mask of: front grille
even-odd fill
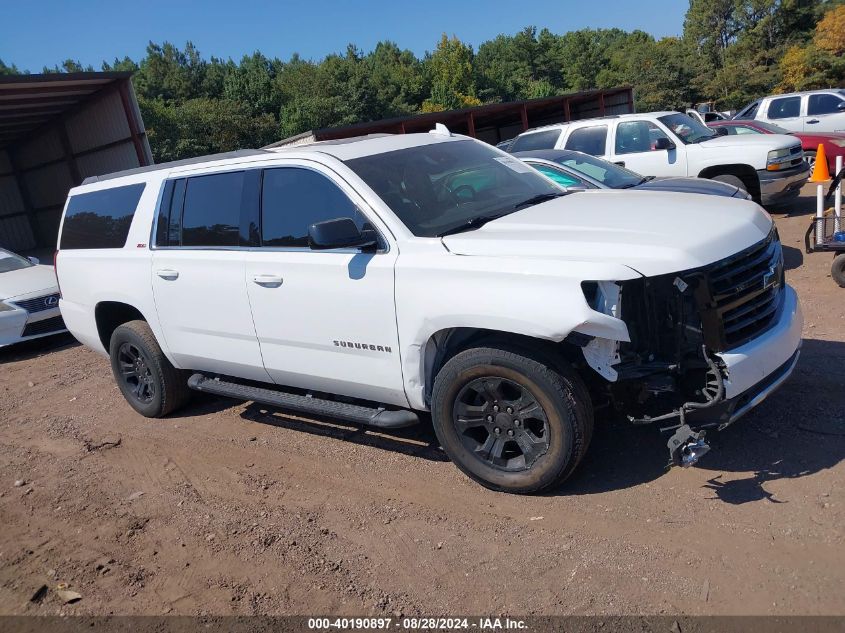
[[[767,238],[742,252],[711,265],[705,270],[708,294],[702,314],[702,320],[709,346],[720,351],[737,347],[761,334],[774,324],[783,295],[784,284],[782,247],[774,229]]]
[[[61,316],[58,316],[34,322],[28,323],[23,330],[22,337],[26,337],[39,335],[62,331],[66,329],[64,322]]]
[[[35,313],[59,307],[58,306],[58,301],[60,297],[59,293],[54,293],[25,300],[12,302],[15,305],[25,310],[29,313]]]

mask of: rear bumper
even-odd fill
[[[722,428],[733,422],[758,405],[781,386],[792,373],[797,363],[800,352],[803,317],[797,295],[790,286],[786,286],[782,305],[779,310],[778,319],[774,326],[758,337],[737,348],[716,355],[725,363],[727,377],[724,382],[726,400],[710,408],[689,413],[687,417],[690,425],[698,427],[716,425]]]
[[[797,167],[779,172],[772,172],[765,170],[758,170],[761,194],[761,201],[762,205],[782,203],[786,202],[800,195],[801,188],[810,176],[810,169],[806,161]]]

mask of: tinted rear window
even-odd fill
[[[507,151],[512,152],[542,149],[553,149],[561,133],[560,129],[553,129],[547,131],[525,134],[516,138]]]
[[[238,245],[241,204],[244,181],[244,172],[232,172],[188,178],[182,221],[182,245],[198,247],[215,246],[222,247]]]
[[[66,212],[60,242],[60,249],[88,249],[121,248],[125,245],[131,223],[140,198],[145,187],[145,182],[72,196],[69,201]]]

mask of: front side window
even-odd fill
[[[756,101],[751,104],[737,114],[734,118],[737,119],[754,119],[759,109],[760,101]]]
[[[83,194],[75,195],[70,198],[65,215],[60,242],[60,249],[88,249],[121,248],[125,245],[131,224],[142,193],[145,187],[144,183],[110,188]]]
[[[712,139],[717,136],[714,131],[697,120],[685,114],[676,113],[658,117],[658,120],[676,135],[684,144],[693,144]]]
[[[508,149],[509,152],[544,149],[552,149],[554,148],[561,133],[561,129],[553,129],[549,130],[524,134],[516,138],[512,145]]]
[[[815,94],[809,96],[808,105],[808,115],[815,115],[835,113],[840,111],[839,109],[845,101],[842,99],[832,94]]]
[[[643,182],[643,176],[613,163],[602,159],[583,154],[570,154],[556,161],[568,168],[611,188],[627,188],[635,186]]]
[[[309,247],[308,231],[312,224],[339,218],[351,218],[361,231],[365,226],[365,219],[356,206],[338,186],[325,176],[311,169],[292,167],[266,169],[263,174],[261,204],[261,242],[263,246],[280,247]]]
[[[615,148],[615,154],[625,154],[655,151],[655,145],[658,138],[668,138],[664,131],[654,124],[647,121],[626,121],[618,124],[616,129]]]
[[[773,119],[780,119],[796,117],[800,116],[800,97],[788,97],[784,98],[773,99],[770,104],[768,110],[768,118]]]
[[[560,169],[558,169],[542,163],[529,163],[528,163],[544,175],[563,187],[584,185],[584,183],[578,179]]]
[[[32,267],[34,264],[27,259],[21,256],[1,248],[0,249],[0,273],[10,272],[27,268]]]
[[[473,220],[495,218],[563,194],[560,189],[517,158],[506,155],[490,146],[473,140],[455,140],[424,145],[346,160],[346,164],[374,191],[415,236],[433,237],[455,230]]]
[[[592,155],[604,155],[606,151],[606,139],[608,129],[606,125],[579,128],[572,131],[566,142],[565,148],[571,150],[578,151]]]
[[[187,178],[181,227],[182,231],[181,246],[200,247],[229,247],[238,245],[241,203],[244,180],[244,172],[231,172]]]

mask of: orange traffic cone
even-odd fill
[[[814,168],[811,176],[808,182],[825,182],[831,179],[830,177],[824,146],[823,144],[819,144],[816,156]]]

